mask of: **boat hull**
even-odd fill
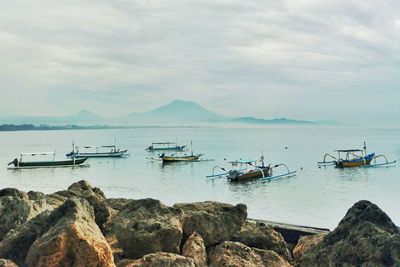
[[[87,159],[88,158],[84,158],[80,159],[76,159],[57,161],[45,161],[25,162],[19,162],[11,168],[46,168],[67,167],[72,167],[76,166],[83,165]]]
[[[266,167],[255,170],[251,170],[247,172],[243,173],[238,172],[236,173],[234,172],[228,173],[227,177],[229,181],[233,181],[237,182],[255,179],[268,177],[269,176],[271,175],[271,171],[270,167]]]
[[[376,154],[372,153],[362,158],[360,158],[352,160],[340,160],[335,162],[335,166],[338,168],[344,168],[359,167],[365,165],[370,165],[371,162],[375,155]]]
[[[191,155],[189,156],[183,156],[179,157],[169,156],[165,156],[161,157],[161,158],[164,163],[175,162],[184,162],[197,161],[200,157],[202,155]]]
[[[114,158],[126,156],[127,150],[122,150],[124,151],[111,152],[89,153],[79,153],[81,152],[75,153],[72,152],[66,155],[69,157],[72,158],[104,158],[108,157],[109,158]]]

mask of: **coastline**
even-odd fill
[[[0,262],[5,266],[68,266],[73,263],[77,266],[220,266],[292,266],[360,264],[370,264],[376,266],[390,266],[400,263],[400,232],[387,215],[370,201],[359,201],[351,207],[336,229],[330,231],[316,227],[294,225],[247,218],[247,207],[243,204],[233,205],[211,201],[188,203],[177,203],[172,206],[166,206],[156,199],[137,199],[107,198],[99,188],[93,187],[85,180],[71,184],[68,189],[49,194],[32,191],[26,192],[10,188],[0,189]],[[342,251],[342,257],[337,257],[337,251]]]

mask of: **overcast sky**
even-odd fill
[[[264,118],[285,116],[300,119],[333,119],[351,122],[400,122],[400,1],[320,0],[256,0],[252,1],[240,0],[131,0],[127,1],[75,0],[40,1],[0,0],[0,115],[59,115],[75,113],[84,108],[107,116],[146,111],[176,99],[192,100],[215,112],[230,116],[251,115]]]

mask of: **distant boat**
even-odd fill
[[[64,167],[87,166],[89,165],[84,165],[84,164],[87,159],[87,158],[76,159],[60,160],[56,161],[55,158],[55,152],[39,152],[37,153],[21,153],[19,159],[16,158],[12,161],[8,163],[9,169],[13,169],[34,168],[47,168]],[[23,160],[23,156],[46,156],[48,155],[52,155],[53,159],[52,160],[30,161],[25,161]]]
[[[73,142],[73,147],[71,152],[65,155],[68,157],[73,158],[102,158],[107,157],[118,158],[122,157],[127,156],[128,150],[125,150],[117,149],[116,145],[94,146],[96,147],[88,146],[84,146],[85,151],[81,152],[77,146],[76,148]]]
[[[184,150],[186,146],[184,145],[182,146],[177,144],[177,142],[155,142],[157,143],[152,143],[146,150],[151,152],[158,151],[184,151]]]
[[[375,167],[389,165],[396,163],[396,161],[389,162],[386,157],[387,156],[381,155],[375,156],[375,153],[367,154],[366,144],[364,141],[364,145],[363,149],[345,149],[335,150],[339,156],[335,157],[328,153],[324,155],[324,158],[322,162],[318,162],[318,165],[334,165],[338,168],[361,167]],[[383,158],[385,162],[381,163],[377,162],[377,158]],[[331,158],[331,161],[326,161],[327,157]],[[342,158],[343,153],[346,155]]]

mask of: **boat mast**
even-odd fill
[[[365,155],[364,156],[368,155],[367,154],[366,146],[366,142],[364,140],[364,147],[363,147]]]
[[[262,150],[262,154],[260,159],[262,164],[262,167],[264,167],[264,159],[263,148]]]

